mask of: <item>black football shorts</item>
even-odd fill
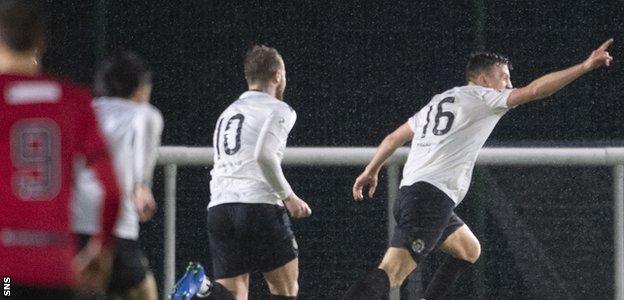
[[[419,263],[435,248],[445,241],[447,237],[459,228],[465,224],[454,212],[455,203],[443,192],[434,186],[426,182],[417,182],[410,186],[404,186],[399,189],[399,193],[393,211],[394,217],[397,224],[390,242],[391,247],[405,248],[409,251],[416,262]]]
[[[294,259],[298,256],[298,247],[292,230],[290,221],[285,208],[277,205],[263,204],[227,203],[211,207],[208,211],[207,220],[213,275],[216,279],[233,277],[252,272],[268,272],[280,267]]]

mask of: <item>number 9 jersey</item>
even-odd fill
[[[93,111],[90,106],[91,97],[88,89],[44,75],[33,76],[0,74],[0,167],[2,171],[0,178],[0,273],[10,275],[15,283],[22,285],[53,287],[68,287],[74,282],[72,264],[77,249],[70,228],[70,211],[74,178],[73,164],[81,156],[94,171],[104,190],[103,214],[101,218],[104,243],[112,240],[112,230],[117,217],[120,194],[106,144],[102,140]]]
[[[283,205],[282,200],[291,194],[292,190],[285,178],[280,165],[286,145],[288,135],[296,120],[296,113],[289,105],[265,93],[256,91],[249,91],[244,93],[221,114],[217,122],[213,137],[214,159],[214,166],[211,172],[211,199],[208,208],[225,203],[261,203],[277,205]]]
[[[448,195],[457,205],[462,201],[469,187],[472,173],[479,151],[500,119],[509,109],[507,101],[512,89],[500,91],[475,85],[469,85],[454,88],[434,96],[429,103],[407,121],[414,134],[410,152],[404,168],[401,186],[408,186],[420,181],[430,183]]]

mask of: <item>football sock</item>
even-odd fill
[[[376,300],[388,294],[390,287],[390,281],[388,276],[384,270],[380,269],[375,269],[362,278],[351,286],[347,292],[343,297],[344,300]]]
[[[223,285],[215,281],[214,282],[210,281],[206,276],[202,283],[202,285],[196,295],[200,298],[205,298],[209,300],[234,300],[233,296],[230,291],[226,289]]]
[[[441,298],[454,288],[456,281],[465,270],[473,264],[469,262],[449,256],[436,271],[423,296],[426,300],[433,300]]]

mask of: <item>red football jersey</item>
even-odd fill
[[[77,157],[82,156],[98,175],[106,194],[102,227],[105,238],[109,241],[116,217],[119,203],[119,192],[106,146],[100,135],[96,119],[90,105],[91,98],[89,89],[42,75],[34,76],[0,75],[0,166],[2,173],[0,180],[0,274],[11,277],[13,283],[27,285],[67,287],[72,283],[71,261],[78,250],[70,229],[71,192],[73,184],[73,163]]]

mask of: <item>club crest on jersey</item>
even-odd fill
[[[421,253],[425,248],[425,243],[422,239],[418,239],[414,241],[411,246],[413,252],[417,253]]]

